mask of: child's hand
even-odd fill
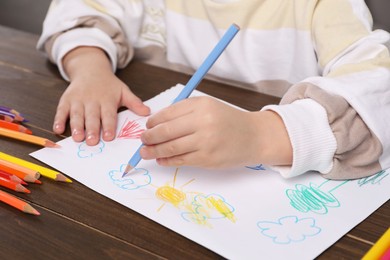
[[[143,134],[141,138],[145,145],[141,150],[142,159],[156,159],[159,164],[165,166],[179,166],[183,165],[196,166],[207,168],[220,168],[232,166],[241,166],[262,163],[277,165],[287,165],[292,163],[292,150],[288,134],[280,117],[272,111],[256,112],[248,112],[239,110],[209,97],[197,97],[184,100],[168,107],[150,117],[147,123],[147,129]]]
[[[96,145],[99,141],[102,127],[102,137],[104,141],[110,141],[115,137],[115,133],[117,122],[117,109],[121,106],[125,106],[134,112],[139,115],[149,115],[150,109],[142,103],[142,101],[132,93],[126,85],[116,77],[112,71],[108,60],[104,53],[99,49],[93,48],[81,48],[73,51],[64,58],[64,65],[71,79],[71,83],[63,94],[58,105],[54,121],[53,129],[55,133],[60,134],[65,130],[66,122],[69,116],[71,130],[73,139],[79,142],[85,140],[88,145]]]

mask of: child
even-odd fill
[[[115,137],[117,109],[123,105],[139,115],[146,116],[151,112],[114,74],[116,68],[123,68],[134,58],[153,64],[193,74],[231,23],[239,24],[241,30],[209,72],[211,77],[264,93],[283,97],[280,104],[267,106],[256,112],[245,112],[230,107],[211,98],[191,98],[177,103],[150,117],[145,131],[141,139],[145,145],[140,152],[143,159],[157,159],[159,164],[169,166],[189,165],[212,168],[263,163],[274,166],[286,177],[293,177],[309,171],[316,171],[331,179],[350,179],[371,175],[390,166],[390,122],[387,118],[390,110],[390,65],[389,50],[383,45],[390,39],[387,31],[371,31],[371,16],[363,0],[206,0],[198,1],[176,0],[65,0],[52,1],[37,48],[46,52],[52,62],[57,64],[62,76],[71,83],[60,99],[54,122],[54,132],[63,133],[68,116],[74,140],[94,145],[99,141],[101,127],[103,140],[110,141]]]

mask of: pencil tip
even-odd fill
[[[126,176],[133,167],[129,164],[128,164],[125,169],[124,174],[123,172],[122,178]]]
[[[55,148],[59,148],[61,147],[60,145],[49,140],[46,140],[45,145],[45,147]]]
[[[25,208],[25,212],[31,214],[36,215],[40,215],[40,212],[38,211],[30,205],[26,205]]]
[[[59,173],[56,175],[56,176],[55,180],[58,181],[72,183],[72,181],[70,179]]]

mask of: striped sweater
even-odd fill
[[[77,46],[98,46],[106,52],[112,63],[112,69],[123,68],[134,58],[156,65],[191,73],[199,66],[221,36],[234,21],[242,29],[209,72],[211,78],[264,93],[282,97],[281,104],[265,106],[262,110],[271,110],[279,114],[284,121],[293,149],[293,164],[287,167],[275,167],[285,177],[292,177],[310,171],[316,171],[331,179],[350,179],[368,176],[390,167],[390,62],[389,51],[385,45],[389,40],[389,34],[381,30],[372,31],[372,18],[363,0],[156,0],[54,0],[49,10],[37,48],[47,54],[51,61],[57,64],[63,77],[68,78],[62,67],[61,61],[65,54]]]

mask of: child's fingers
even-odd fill
[[[69,117],[70,115],[70,122],[69,120],[72,136],[72,137],[76,142],[80,142],[84,140],[85,136],[84,129],[84,108],[82,104],[78,102],[74,102],[70,108],[70,112]]]
[[[87,145],[95,145],[99,142],[100,136],[100,122],[101,118],[100,109],[100,105],[101,104],[92,102],[85,105],[85,125],[86,137],[85,137]]]
[[[132,93],[126,85],[124,85],[122,92],[122,100],[121,104],[129,109],[138,115],[142,116],[146,116],[150,114],[150,108],[143,103],[141,99],[140,99]]]
[[[115,133],[117,121],[117,113],[116,109],[113,109],[116,107],[102,105],[101,112],[101,117],[102,129],[103,133],[102,136],[104,141],[111,141],[115,137]]]

